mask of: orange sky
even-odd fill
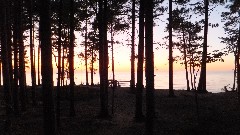
[[[130,41],[125,41],[131,39],[130,35],[125,33],[126,34],[123,34],[115,35],[114,39],[119,41],[123,43],[121,44],[116,44],[114,48],[115,66],[115,70],[118,71],[130,71],[130,51],[132,49],[128,46],[126,46],[126,44],[130,44]],[[210,53],[212,50],[221,49],[225,47],[225,45],[220,43],[219,37],[224,36],[224,31],[222,27],[223,24],[220,23],[218,28],[209,28],[208,39],[209,49],[208,49]],[[156,71],[168,71],[168,50],[160,47],[158,44],[154,44],[154,48],[159,48],[154,50],[155,63],[154,61]],[[234,59],[233,55],[228,55],[230,56],[224,57],[225,62],[218,62],[207,64],[207,70],[232,70],[234,67]],[[168,16],[162,16],[162,21],[158,22],[160,23],[154,27],[154,41],[155,43],[159,42],[163,43],[164,41],[163,37],[168,35],[167,34],[169,33],[164,32],[165,27],[167,22],[166,17]],[[213,11],[209,21],[212,23],[221,22],[220,12],[218,11]],[[75,66],[76,70],[79,70],[84,71],[85,69],[83,60],[76,57],[75,60]],[[174,70],[184,70],[184,66],[183,66],[178,63],[174,63]],[[83,38],[79,35],[76,35],[77,39],[77,46],[81,43]],[[83,48],[76,47],[78,48],[75,48],[75,56],[82,51],[83,51]],[[109,47],[109,55],[110,61],[109,66],[111,69],[111,55],[110,51],[111,49]],[[178,53],[174,50],[173,54],[174,54],[175,57]],[[138,44],[138,40],[136,36],[136,44]],[[98,67],[98,63],[96,63],[94,67]],[[138,31],[136,31],[136,35],[137,35],[138,35]],[[137,53],[137,46],[136,48],[136,55]],[[54,63],[54,68],[56,68],[55,64]],[[136,23],[136,28],[138,27]]]

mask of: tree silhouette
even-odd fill
[[[132,43],[131,46],[131,77],[130,88],[132,92],[135,92],[135,0],[132,0],[132,34],[131,39]]]
[[[198,88],[197,87],[198,91],[198,92],[205,93],[207,92],[206,85],[206,67],[208,60],[208,53],[207,55],[208,51],[207,52],[208,44],[208,34],[209,18],[209,4],[210,2],[214,4],[222,3],[226,2],[223,0],[204,0],[204,8],[199,8],[199,6],[196,7],[198,11],[199,9],[201,13],[203,9],[204,16],[204,29],[203,46],[202,56],[201,65],[201,70],[199,79]],[[198,1],[196,5],[198,5],[200,4]]]
[[[204,35],[203,48],[202,55],[201,70],[199,82],[198,87],[198,91],[202,93],[206,93],[207,92],[206,85],[206,71],[207,55],[207,49],[208,27],[208,21],[209,17],[208,19],[209,11],[209,0],[204,0],[204,17],[205,15],[204,24]]]
[[[173,22],[172,7],[172,0],[169,0],[169,96],[172,97],[174,96],[173,85],[173,53],[172,55],[173,51],[173,45],[172,36],[173,38],[172,32]]]
[[[107,33],[107,0],[99,0],[98,5],[99,3],[98,20],[99,38],[99,62],[100,80],[100,98],[101,106],[100,113],[100,117],[104,117],[102,118],[108,117],[109,113],[108,112],[108,52]]]
[[[146,16],[145,21],[146,26],[145,27],[145,46],[146,66],[145,64],[146,70],[145,68],[146,72],[146,134],[151,135],[153,134],[154,121],[155,113],[155,109],[154,90],[154,64],[153,45],[153,10],[154,6],[153,4],[153,0],[152,0],[145,3],[145,10]]]
[[[8,133],[10,132],[10,121],[11,105],[11,101],[10,92],[11,88],[9,71],[8,54],[8,49],[7,36],[11,36],[7,34],[7,23],[9,23],[9,21],[7,18],[7,13],[9,1],[7,0],[5,1],[0,1],[1,8],[0,13],[1,18],[2,18],[0,22],[1,36],[1,54],[3,70],[3,88],[4,92],[5,110],[6,116],[5,127],[7,128],[3,129]]]
[[[32,94],[32,103],[34,107],[36,104],[36,97],[35,93],[36,87],[36,76],[35,65],[34,56],[35,58],[34,53],[35,49],[33,41],[34,36],[33,35],[34,33],[33,26],[34,28],[33,23],[33,10],[32,12],[33,5],[33,1],[31,0],[29,0],[28,10],[29,14],[29,26],[30,24],[29,29],[30,33],[29,37],[30,43],[30,54],[31,68],[31,72],[32,88],[31,86]]]
[[[70,84],[70,115],[71,117],[75,116],[75,112],[74,99],[74,84],[75,86],[74,77],[74,37],[75,39],[74,34],[74,21],[73,23],[74,15],[74,9],[73,11],[74,0],[71,0],[70,5],[70,36],[69,53],[69,68]]]
[[[44,134],[46,135],[50,135],[48,134],[54,135],[55,133],[55,124],[54,107],[52,94],[53,86],[53,76],[52,57],[52,51],[51,36],[50,9],[50,0],[41,0],[40,2],[39,0],[40,8],[40,23],[39,21],[40,28],[40,32],[41,52],[41,65],[42,81],[43,101],[43,106]]]
[[[57,84],[57,88],[56,95],[57,93],[56,109],[56,123],[59,128],[60,124],[60,96],[61,88],[60,84],[61,80],[61,67],[62,69],[61,64],[61,59],[62,55],[61,57],[62,40],[61,37],[62,39],[62,14],[63,2],[64,1],[60,0],[59,1],[58,22],[59,27],[58,30],[58,68],[57,66],[58,70]]]
[[[233,76],[234,78],[232,89],[232,91],[234,91],[236,87],[235,84],[236,84],[237,70],[238,66],[237,68],[238,55],[237,57],[238,51],[237,47],[238,43],[238,38],[239,30],[238,32],[239,26],[239,18],[237,13],[230,10],[229,12],[222,12],[221,18],[222,16],[222,22],[223,20],[224,24],[223,28],[226,34],[226,36],[224,37],[220,37],[222,43],[226,44],[226,48],[225,46],[226,51],[224,52],[229,53],[233,53],[234,55],[234,74]],[[231,7],[233,3],[232,2],[231,6],[227,6],[230,8]]]
[[[140,0],[139,23],[139,37],[138,54],[137,72],[137,76],[136,93],[136,102],[135,117],[136,121],[142,121],[144,116],[143,117],[142,106],[142,102],[143,87],[144,89],[143,82],[143,72],[144,54],[144,0]]]
[[[19,76],[18,65],[18,43],[17,43],[18,41],[17,36],[18,38],[17,33],[17,24],[18,26],[17,20],[17,16],[16,5],[15,3],[14,5],[15,9],[13,15],[14,16],[13,23],[13,43],[14,63],[13,61],[14,66],[13,75],[14,73],[13,88],[13,97],[14,109],[15,115],[18,115],[19,113],[19,108],[18,97],[19,99],[18,94],[19,96],[18,87]],[[14,2],[16,3],[16,1]]]

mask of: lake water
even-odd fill
[[[207,74],[207,90],[210,92],[214,92],[214,93],[223,91],[221,89],[225,86],[229,86],[232,87],[233,81],[233,71],[208,71]],[[155,72],[155,88],[158,89],[168,89],[168,72]],[[174,89],[180,90],[184,90],[186,89],[186,85],[185,72],[183,71],[175,71],[174,74]],[[115,79],[119,81],[129,81],[131,77],[130,72],[116,72],[115,75]],[[80,84],[85,84],[85,73],[81,72],[75,72],[75,82],[77,85]],[[95,84],[99,83],[99,75],[97,72],[94,76],[94,82]],[[27,73],[27,85],[31,85],[30,74],[31,73]],[[125,82],[127,83],[121,83],[120,85],[123,87],[129,87],[129,83]],[[57,79],[57,74],[54,74],[54,85],[56,85]],[[109,79],[113,78],[112,77],[112,73],[110,71],[109,75]],[[198,74],[196,81],[197,81],[196,85],[197,87],[198,81]],[[90,82],[90,73],[89,75],[89,84]],[[189,78],[190,80],[190,75]],[[229,87],[227,88],[230,89]]]

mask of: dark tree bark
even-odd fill
[[[56,117],[57,127],[61,126],[60,125],[60,94],[61,88],[60,84],[61,78],[61,53],[62,39],[61,41],[62,35],[62,15],[63,1],[61,0],[59,0],[59,9],[58,14],[59,12],[58,23],[59,26],[58,31],[58,71],[57,84],[57,88],[56,95],[57,93],[56,109]]]
[[[146,60],[145,66],[146,68],[146,110],[146,134],[148,135],[152,135],[153,133],[154,126],[155,108],[154,89],[154,64],[153,45],[153,10],[154,6],[153,4],[153,0],[149,1],[148,0],[145,4],[146,17],[145,19],[146,23],[145,30],[145,46],[146,52],[145,50]]]
[[[15,7],[17,26],[16,30],[17,42],[19,49],[19,77],[20,95],[19,95],[21,106],[21,111],[26,111],[26,99],[25,82],[25,64],[24,55],[25,57],[24,51],[23,34],[22,17],[22,11],[23,13],[22,6],[22,0],[18,0],[20,1],[14,1]]]
[[[240,23],[239,25],[239,31],[238,36],[237,51],[237,87],[238,99],[239,105],[240,103],[240,66],[239,62],[240,58],[239,59],[240,55]]]
[[[32,103],[34,107],[36,104],[36,97],[35,93],[36,87],[36,73],[35,68],[34,53],[32,52],[36,51],[34,49],[33,34],[34,30],[33,32],[33,21],[32,17],[33,17],[32,9],[33,5],[32,0],[29,0],[29,16],[30,32],[30,54],[31,68],[31,72],[32,88],[31,86],[32,94]]]
[[[172,97],[174,96],[173,83],[173,56],[172,52],[173,54],[172,48],[173,50],[172,32],[173,19],[172,14],[172,0],[169,0],[169,96]]]
[[[100,117],[101,117],[105,118],[109,116],[108,109],[108,52],[107,33],[107,0],[99,0],[99,8],[98,19],[99,37],[99,62],[100,80],[100,103],[101,101]]]
[[[10,121],[11,103],[10,92],[11,88],[9,72],[8,54],[8,45],[7,41],[8,37],[7,32],[7,23],[9,23],[7,19],[7,6],[9,1],[5,0],[7,1],[0,1],[0,8],[1,6],[0,14],[1,18],[0,22],[1,34],[1,54],[2,58],[3,72],[3,80],[4,96],[6,116],[5,127],[7,127],[3,130],[6,130],[4,131],[10,134]]]
[[[71,0],[70,7],[70,37],[69,54],[69,68],[70,84],[70,116],[73,117],[75,116],[75,112],[74,97],[74,84],[75,86],[74,77],[74,21],[73,23],[74,19],[74,10],[73,6],[74,4],[74,0]]]
[[[38,62],[38,68],[37,66],[38,70],[38,86],[41,85],[40,78],[40,55],[41,47],[40,49],[41,43],[39,39],[38,52],[38,58],[37,56]]]
[[[88,36],[87,35],[88,31],[87,33],[88,26],[87,28],[88,22],[87,24],[88,20],[87,17],[85,21],[86,23],[85,36],[85,63],[86,77],[86,85],[88,86],[89,85],[88,80],[88,59],[87,54],[88,56],[87,49],[88,43],[87,42]]]
[[[93,46],[96,44],[94,42],[93,45],[91,48],[91,85],[94,85],[93,81],[94,69],[94,50]]]
[[[131,39],[132,37],[131,52],[131,79],[130,86],[131,92],[135,93],[135,0],[132,0],[132,35]]]
[[[115,70],[114,55],[114,45],[113,44],[114,40],[113,37],[114,39],[113,34],[113,25],[111,22],[111,41],[112,55],[111,53],[112,57],[112,83],[113,81],[112,88],[112,114],[114,114],[114,107],[115,99],[114,101],[115,95],[115,86],[116,88],[115,79]]]
[[[207,48],[208,32],[208,14],[209,4],[209,0],[204,0],[204,5],[205,15],[204,30],[204,34],[203,49],[202,55],[201,70],[199,81],[198,88],[198,92],[205,93],[207,92],[206,85],[206,71],[207,55]]]
[[[185,71],[187,84],[187,91],[190,91],[189,78],[188,70],[187,61],[187,46],[185,36],[185,32],[184,28],[182,28],[182,32],[183,42],[183,46],[184,60]]]
[[[143,87],[144,89],[143,82],[143,72],[144,54],[144,0],[140,0],[140,4],[139,19],[139,37],[138,54],[137,72],[137,77],[136,94],[136,102],[135,119],[137,121],[142,121],[144,116],[143,117],[142,105],[143,100],[142,102],[143,95],[142,97],[143,91]]]
[[[233,84],[232,91],[236,91],[235,90],[236,85],[235,87],[236,83],[237,69],[237,59],[238,61],[237,56],[237,48],[234,52],[234,76],[233,74],[234,79],[233,80]]]
[[[189,67],[190,66],[189,70],[190,72],[190,76],[191,86],[191,90],[193,90],[195,89],[194,86],[193,82],[194,84],[193,79],[193,74],[192,70],[193,64],[192,65],[193,61],[193,53],[191,56]]]
[[[65,50],[67,50],[66,44],[65,46],[64,44],[66,43],[63,43],[62,54],[62,61],[61,65],[62,63],[61,77],[61,86],[64,86],[64,70],[65,68],[64,66],[65,62],[64,64],[65,54]]]
[[[19,50],[18,49],[18,37],[17,32],[18,26],[17,11],[18,13],[17,9],[17,5],[16,3],[17,1],[12,2],[14,3],[14,15],[13,36],[14,58],[14,68],[13,72],[14,76],[13,85],[13,101],[14,111],[15,115],[19,115],[19,102],[18,100],[19,96],[18,92],[19,94],[18,85],[19,78],[18,61],[19,56],[18,54]]]
[[[7,37],[8,49],[7,47],[8,55],[9,70],[10,82],[11,86],[14,85],[13,82],[13,66],[12,51],[13,53],[12,47],[13,43],[12,45],[12,18],[10,17],[13,17],[11,13],[12,11],[12,3],[11,1],[7,1],[7,11],[6,9],[7,18],[6,18],[8,23],[7,23],[6,27],[8,37],[7,35]],[[11,87],[11,94],[13,91],[13,87]],[[11,96],[11,101],[12,99],[12,94]]]
[[[104,93],[105,107],[106,107],[105,109],[104,116],[108,117],[109,116],[108,109],[108,62],[109,64],[108,57],[109,59],[108,52],[108,47],[107,30],[108,26],[107,28],[108,21],[107,23],[108,18],[107,15],[108,9],[107,11],[108,7],[107,6],[108,0],[104,0],[104,7],[103,16],[104,14],[103,18],[104,26],[103,24],[104,37],[103,48],[104,60],[103,64],[104,63],[103,71],[104,79],[103,77],[104,83],[103,82],[104,86]]]
[[[55,123],[54,108],[52,92],[53,88],[53,76],[52,57],[52,53],[51,34],[50,13],[50,0],[41,0],[40,3],[40,24],[39,22],[40,27],[40,31],[41,51],[41,66],[42,80],[43,100],[43,109],[44,113],[43,117],[44,123],[44,134],[47,135],[55,135]]]
[[[0,86],[2,86],[2,60],[0,60]]]

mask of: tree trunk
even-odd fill
[[[140,0],[140,4],[139,19],[139,37],[138,54],[137,72],[137,74],[136,97],[136,103],[135,116],[135,120],[138,121],[142,121],[144,116],[143,117],[142,105],[143,100],[142,102],[143,95],[142,97],[143,91],[143,87],[144,89],[143,82],[143,72],[144,54],[144,0]]]
[[[94,48],[93,47],[95,43],[93,43],[93,45],[91,49],[91,85],[94,85],[93,81],[94,69],[94,59],[93,61],[94,57],[93,55],[94,55],[93,51],[94,53]]]
[[[58,67],[58,71],[57,84],[57,88],[56,95],[57,93],[56,109],[56,117],[57,127],[60,127],[60,94],[61,88],[60,84],[61,78],[61,56],[62,58],[61,53],[61,48],[62,40],[61,42],[62,34],[62,13],[63,1],[61,0],[59,1],[58,22],[59,27],[58,30],[58,65],[57,63]]]
[[[74,117],[75,116],[75,112],[74,97],[74,87],[75,83],[74,80],[74,9],[73,11],[74,0],[71,0],[70,7],[70,38],[69,55],[69,68],[70,84],[70,117]]]
[[[196,85],[196,78],[195,69],[196,65],[195,67],[195,63],[194,61],[192,65],[193,75],[193,82],[194,90],[197,90]]]
[[[193,65],[192,67],[193,63],[192,65],[193,61],[193,54],[192,54],[190,62],[190,66],[189,64],[190,68],[189,67],[190,72],[190,76],[191,84],[192,89],[191,90],[195,89],[194,88],[193,81],[193,74],[192,69]]]
[[[62,64],[61,62],[62,66],[61,77],[61,86],[65,86],[64,85],[64,77],[65,71],[64,73],[65,67],[64,66],[65,62],[64,64],[65,54],[65,50],[67,49],[65,43],[63,43],[64,47],[63,45],[62,58]],[[63,88],[64,88],[65,87],[63,87]]]
[[[104,79],[103,78],[104,82],[104,88],[105,104],[105,116],[108,116],[109,115],[108,110],[108,62],[109,64],[108,57],[109,59],[108,52],[108,46],[107,31],[108,26],[107,28],[108,21],[107,23],[108,18],[107,16],[108,8],[107,6],[108,0],[104,0],[104,9],[103,13],[104,17],[103,18],[104,23],[103,27],[104,25],[103,31],[104,29],[104,41],[103,46],[104,44],[103,48],[104,52],[103,51],[104,57],[104,65],[103,69]]]
[[[99,0],[99,14],[98,18],[99,22],[98,26],[99,30],[99,62],[100,80],[100,103],[101,101],[100,117],[101,117],[105,118],[109,116],[108,109],[108,52],[107,33],[107,15],[106,17],[107,9],[107,0]]]
[[[8,45],[7,40],[9,35],[7,35],[7,23],[9,23],[7,19],[7,9],[8,1],[2,1],[0,2],[1,8],[1,14],[0,12],[1,19],[0,24],[1,30],[1,54],[2,58],[3,72],[3,78],[4,94],[6,117],[6,121],[5,126],[6,128],[4,129],[6,133],[11,134],[10,131],[10,120],[11,104],[10,92],[11,88],[9,72],[8,54]]]
[[[169,0],[169,97],[173,97],[174,96],[173,83],[173,56],[172,52],[173,54],[172,48],[173,50],[172,34],[173,16],[172,18],[172,0]]]
[[[41,0],[40,3],[40,21],[39,23],[40,27],[40,31],[41,51],[41,65],[42,81],[43,101],[43,106],[44,116],[43,114],[44,120],[44,134],[47,135],[55,135],[55,123],[54,108],[52,92],[53,88],[53,76],[52,57],[52,53],[51,34],[50,13],[50,0]]]
[[[154,89],[154,64],[153,45],[153,8],[154,8],[153,4],[153,0],[152,0],[145,3],[146,12],[146,16],[145,37],[145,45],[146,53],[145,51],[146,57],[146,64],[145,62],[146,72],[146,134],[148,135],[152,135],[153,133],[154,127],[155,109]]]
[[[135,0],[132,0],[132,38],[131,53],[131,79],[130,86],[131,92],[135,93]]]
[[[41,47],[40,49],[41,43],[39,39],[38,52],[38,86],[41,85],[40,78],[40,55]]]
[[[31,91],[32,89],[32,103],[34,107],[36,104],[36,98],[35,94],[36,86],[36,79],[35,68],[35,64],[33,52],[36,50],[34,50],[33,35],[33,23],[32,16],[33,18],[32,11],[32,7],[33,5],[32,0],[30,0],[29,3],[29,16],[30,32],[30,54],[31,68],[31,72],[32,86]]]
[[[114,114],[114,103],[115,99],[114,101],[115,95],[115,89],[116,85],[115,80],[115,70],[114,55],[114,39],[112,38],[114,38],[113,34],[114,36],[113,31],[113,24],[111,21],[111,41],[112,55],[111,53],[112,57],[112,114]]]
[[[2,86],[2,59],[0,62],[0,86]]]
[[[238,99],[239,105],[240,103],[240,66],[239,62],[240,58],[239,59],[240,55],[240,22],[239,24],[239,29],[238,38],[237,51],[238,49],[237,56],[237,87]]]
[[[18,23],[17,14],[18,10],[17,12],[17,6],[16,2],[18,1],[14,1],[14,15],[13,36],[13,42],[14,58],[14,68],[13,72],[14,76],[13,85],[13,101],[14,111],[15,115],[19,115],[19,103],[18,99],[19,97],[18,92],[19,94],[18,85],[19,78],[18,61],[19,56],[18,54],[19,50],[18,49],[18,37],[17,33],[18,29],[17,31],[18,27],[17,29]]]
[[[7,30],[6,28],[7,32],[7,36],[8,34],[7,38],[8,48],[7,47],[8,55],[9,71],[10,83],[11,85],[12,86],[14,85],[13,78],[13,66],[12,51],[13,53],[12,47],[13,43],[12,45],[12,23],[11,19],[12,15],[11,16],[12,8],[12,3],[13,2],[9,1],[7,3],[6,17],[8,18],[6,18],[8,23],[6,24]],[[11,92],[10,90],[11,94],[13,91],[13,87],[12,87],[11,88]],[[11,98],[12,100],[12,97]]]
[[[207,92],[206,85],[206,70],[207,54],[207,42],[208,38],[207,40],[208,36],[208,10],[209,0],[204,0],[205,10],[205,15],[204,30],[204,37],[203,46],[202,59],[201,68],[201,72],[199,80],[198,88],[198,92],[205,93]]]
[[[20,97],[19,95],[21,106],[21,111],[26,111],[26,99],[25,82],[25,63],[24,56],[25,56],[23,39],[22,16],[22,0],[18,0],[20,1],[16,1],[16,8],[18,24],[17,25],[17,41],[19,48],[19,79],[20,93]]]
[[[86,85],[88,86],[89,85],[88,80],[88,61],[87,61],[88,59],[87,54],[88,56],[87,50],[87,45],[88,47],[87,43],[88,45],[87,41],[87,37],[88,39],[87,34],[87,28],[88,30],[87,24],[88,26],[87,20],[88,22],[87,17],[85,21],[86,23],[85,36],[85,63],[86,77]]]
[[[236,86],[235,87],[236,83],[237,69],[237,60],[238,60],[237,56],[236,52],[237,54],[237,48],[236,51],[234,53],[235,58],[234,63],[234,79],[233,84],[232,91],[234,91]]]
[[[185,36],[185,32],[183,27],[182,29],[183,39],[183,43],[184,57],[184,62],[185,70],[187,85],[187,91],[190,91],[189,80],[188,73],[187,58],[187,50],[186,52],[187,46]]]

